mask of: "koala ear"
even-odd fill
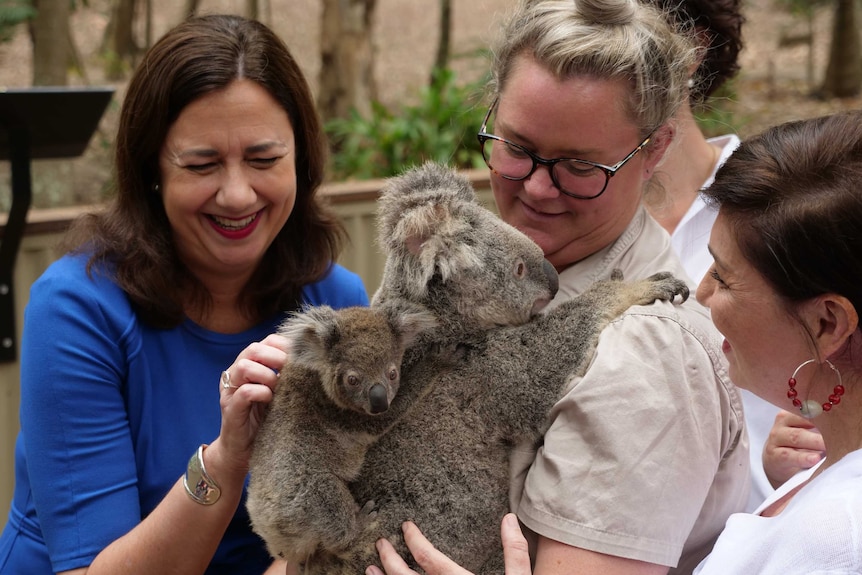
[[[277,332],[288,339],[290,361],[311,367],[316,367],[326,362],[328,350],[339,337],[340,329],[337,312],[329,306],[322,305],[313,307],[307,307],[285,320]]]
[[[416,295],[423,296],[431,279],[438,273],[444,282],[465,269],[482,266],[483,261],[472,239],[474,231],[470,211],[458,206],[436,204],[420,206],[405,214],[394,230],[394,236],[390,239],[389,256],[401,269],[407,288]]]
[[[410,254],[417,257],[421,255],[426,242],[437,236],[450,234],[453,221],[450,206],[439,204],[426,203],[414,207],[402,215],[398,223],[392,228],[387,240],[390,247],[393,251],[405,251]]]
[[[410,245],[413,253],[417,253],[417,249],[434,229],[431,225],[453,211],[453,206],[461,203],[476,204],[475,193],[469,180],[451,168],[432,162],[428,162],[419,167],[410,169],[399,176],[389,179],[381,191],[378,203],[379,244],[386,250],[393,244],[400,245]],[[424,213],[428,225],[419,227],[409,226],[400,230],[397,229],[405,216],[415,210],[432,210]]]
[[[437,328],[439,324],[437,318],[432,312],[420,305],[407,302],[402,300],[388,304],[381,305],[380,309],[385,313],[394,332],[399,335],[400,342],[404,348],[409,347],[419,335]]]
[[[471,239],[478,206],[474,190],[468,180],[451,169],[435,163],[428,163],[390,180],[381,193],[378,208],[378,242],[400,272],[399,277],[406,278],[407,288],[421,298],[430,279],[439,271],[444,281],[466,267],[481,265],[481,260]]]

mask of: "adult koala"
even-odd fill
[[[401,522],[412,519],[438,548],[475,573],[503,573],[498,522],[508,509],[508,454],[512,445],[542,436],[547,414],[570,376],[581,372],[589,362],[602,328],[632,305],[689,296],[685,284],[664,273],[640,282],[623,282],[618,278],[598,283],[581,296],[542,316],[535,315],[548,299],[535,297],[535,288],[527,289],[536,277],[546,276],[550,295],[556,290],[556,274],[533,241],[478,204],[469,182],[449,169],[428,163],[388,182],[379,202],[379,243],[388,255],[382,282],[371,306],[392,305],[400,300],[424,306],[435,315],[441,331],[432,331],[432,345],[457,343],[467,351],[457,367],[436,371],[421,359],[429,353],[429,340],[409,349],[402,372],[402,390],[409,379],[427,378],[432,381],[411,382],[428,393],[369,449],[359,477],[349,486],[359,507],[373,500],[377,515],[345,549],[317,551],[303,564],[308,573],[362,573],[368,564],[379,564],[374,542],[384,536],[406,557],[410,557],[401,537]],[[423,367],[412,372],[406,366],[408,361]],[[512,302],[519,302],[521,312],[513,314]]]
[[[384,213],[381,233],[388,256],[383,285],[372,307],[360,322],[348,321],[343,311],[332,314],[312,307],[289,321],[293,352],[309,348],[320,351],[309,360],[303,352],[292,361],[301,365],[283,368],[276,396],[255,442],[247,506],[255,531],[265,539],[271,554],[302,563],[317,548],[319,557],[346,550],[366,521],[347,512],[352,506],[343,500],[339,484],[355,479],[366,448],[422,399],[440,375],[463,362],[470,348],[483,342],[487,331],[501,325],[524,325],[553,299],[558,287],[557,273],[534,242],[477,205],[469,183],[442,167],[430,166],[391,181],[380,205]],[[333,402],[315,382],[326,378],[309,376],[307,371],[332,372],[331,347],[339,347],[340,364],[361,364],[380,342],[392,341],[403,328],[387,329],[384,321],[373,336],[370,318],[384,314],[395,324],[407,324],[403,310],[425,309],[435,328],[414,329],[400,364],[400,382],[385,413],[362,414]],[[368,501],[360,501],[354,510],[369,509]],[[317,325],[308,333],[291,327]],[[481,229],[482,244],[473,239]],[[354,355],[344,346],[357,345]],[[355,324],[365,330],[347,329]]]

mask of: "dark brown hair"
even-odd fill
[[[158,156],[169,128],[186,106],[206,94],[223,89],[239,78],[251,80],[265,88],[287,112],[296,138],[297,195],[293,211],[250,280],[244,292],[242,304],[248,316],[257,320],[298,305],[302,286],[321,278],[339,253],[346,236],[343,227],[316,195],[325,170],[326,142],[308,84],[285,44],[264,24],[236,16],[212,15],[189,19],[168,32],[148,51],[130,81],[122,109],[115,148],[116,195],[104,212],[88,214],[75,223],[66,241],[67,249],[92,253],[88,265],[107,263],[115,268],[116,280],[127,293],[144,321],[163,328],[179,324],[184,317],[184,304],[192,302],[207,309],[211,302],[208,291],[180,262],[160,195],[153,190],[159,181]]]
[[[742,26],[745,20],[741,12],[741,0],[641,0],[660,7],[677,26],[684,28],[694,28],[697,33],[706,35],[708,40],[706,53],[693,78],[694,83],[690,91],[690,100],[696,104],[704,101],[739,71],[738,56],[743,47],[742,34]]]
[[[862,311],[862,111],[857,110],[806,120],[782,124],[744,142],[718,171],[714,183],[702,193],[712,202],[716,203],[731,226],[742,254],[765,279],[789,302],[799,302],[827,293],[834,293],[847,297],[856,309]]]

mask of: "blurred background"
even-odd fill
[[[474,137],[486,106],[482,93],[487,65],[487,47],[514,0],[0,0],[0,89],[55,85],[115,87],[115,95],[84,155],[72,160],[36,160],[33,165],[33,208],[44,208],[99,203],[109,190],[111,145],[124,84],[144,49],[187,14],[225,12],[253,16],[271,26],[286,41],[310,80],[333,145],[329,181],[384,177],[425,159],[444,161],[463,167],[483,167]],[[746,19],[740,75],[699,115],[707,133],[751,135],[774,123],[861,106],[862,68],[859,45],[860,0],[743,0]],[[9,209],[8,165],[0,161],[0,213]]]

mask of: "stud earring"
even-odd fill
[[[805,366],[816,361],[815,359],[810,359],[800,364],[789,379],[787,397],[791,400],[793,405],[799,409],[802,416],[809,419],[819,416],[821,413],[830,411],[832,407],[840,402],[845,390],[843,386],[840,371],[828,360],[824,361],[832,370],[836,375],[838,379],[838,384],[834,387],[833,392],[828,398],[828,402],[821,404],[811,399],[803,401],[798,398],[798,393],[795,388],[797,383],[796,377],[801,369]]]

